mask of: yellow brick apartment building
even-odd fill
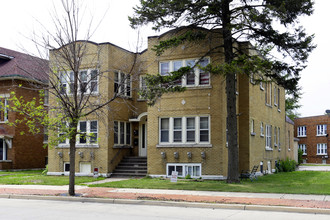
[[[91,175],[96,167],[102,176],[110,176],[115,174],[116,167],[129,156],[146,159],[146,174],[154,177],[171,175],[172,171],[177,171],[180,178],[189,175],[194,178],[225,179],[227,174],[227,147],[226,134],[228,129],[226,125],[226,84],[224,76],[211,74],[198,68],[211,63],[224,63],[222,49],[217,49],[207,53],[210,49],[220,45],[222,41],[220,30],[197,29],[206,33],[206,39],[195,42],[186,42],[179,46],[167,50],[158,57],[152,48],[161,41],[174,36],[186,29],[184,28],[169,31],[159,36],[148,37],[148,48],[141,53],[133,53],[110,43],[97,44],[92,42],[88,42],[89,56],[97,56],[97,65],[92,68],[86,66],[87,73],[92,75],[92,71],[102,71],[104,76],[96,81],[98,85],[94,93],[95,97],[102,93],[104,98],[111,97],[113,93],[118,91],[117,82],[125,78],[125,88],[129,88],[125,94],[117,98],[115,102],[111,104],[113,111],[99,115],[94,115],[81,122],[81,127],[89,132],[93,132],[97,138],[80,142],[78,137],[76,157],[76,175]],[[274,171],[276,161],[293,156],[289,149],[293,142],[293,137],[287,137],[292,125],[286,122],[285,109],[285,92],[283,88],[272,82],[260,81],[244,75],[237,75],[237,97],[239,158],[240,168],[246,170],[263,163],[264,171],[270,172]],[[152,107],[148,107],[145,100],[142,100],[137,92],[145,86],[143,74],[157,74],[166,75],[184,66],[193,66],[198,62],[193,71],[182,78],[177,83],[187,88],[185,92],[164,94]],[[63,142],[54,147],[49,149],[49,175],[60,175],[67,174],[69,170],[69,147],[68,142]],[[256,53],[247,48],[247,42],[237,44],[237,47],[249,53]],[[132,62],[139,62],[131,72]]]

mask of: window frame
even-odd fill
[[[99,70],[95,68],[90,68],[92,69],[83,69],[79,70],[78,75],[78,83],[77,88],[78,94],[82,94],[81,89],[81,87],[84,82],[86,85],[86,90],[82,93],[85,94],[98,94],[99,90]],[[72,86],[74,82],[74,75],[73,71],[60,71],[59,74],[60,92],[61,94],[65,94],[72,95]],[[81,81],[81,74],[86,71],[86,79],[83,81]],[[97,71],[96,79],[92,79],[91,75],[93,71]],[[95,83],[96,81],[96,87],[93,87],[94,88],[96,88],[96,91],[92,90],[92,86],[92,82]]]
[[[1,102],[3,106],[0,106],[0,123],[3,123],[8,121],[9,119],[9,99],[10,95],[8,94],[1,94],[0,97],[0,102]]]
[[[172,171],[177,171],[177,167],[182,167],[182,171],[181,175],[178,171],[178,177],[185,177],[189,174],[192,178],[200,178],[202,175],[202,164],[200,163],[167,163],[166,166],[166,176],[168,177],[172,176],[171,175],[169,168],[170,167],[174,167],[174,170]],[[199,175],[194,175],[194,172],[192,172],[192,175],[188,173],[188,167],[192,167],[193,170],[195,166],[199,168]]]
[[[317,146],[317,154],[315,155],[327,155],[327,143],[318,143]]]
[[[131,98],[132,96],[132,84],[131,75],[123,72],[124,71],[119,70],[115,70],[114,73],[114,93],[118,93],[118,96],[122,97]],[[117,90],[116,87],[116,83],[117,85]],[[125,79],[122,79],[123,78]]]
[[[318,124],[317,127],[317,132],[316,136],[326,136],[327,134],[327,125],[325,124]]]
[[[211,84],[211,75],[209,72],[208,74],[204,71],[202,70],[197,66],[195,66],[193,69],[191,74],[194,74],[194,83],[192,84],[188,84],[188,78],[189,72],[187,75],[183,76],[181,80],[178,80],[178,85],[180,85],[186,87],[196,87],[200,86],[201,87],[206,86],[210,86]],[[200,64],[204,61],[207,60],[207,64],[204,66],[209,65],[211,61],[210,57],[205,57],[202,59],[194,58],[188,59],[176,60],[160,61],[159,64],[159,74],[163,76],[169,75],[171,72],[175,71],[176,67],[175,69],[174,63],[179,62],[183,63],[182,64],[180,68],[183,67],[189,66],[189,61],[193,61],[194,62],[193,67],[198,61],[200,62],[196,65],[202,65]],[[203,81],[202,78],[203,78],[201,74],[204,74],[202,73],[206,73],[205,75],[208,75],[207,80],[204,80],[209,83],[200,83]],[[167,69],[163,71],[162,70],[162,66],[166,64],[168,64],[168,71]]]
[[[272,150],[272,125],[270,125],[266,124],[265,127],[265,142],[266,142],[265,144],[266,150]]]
[[[302,156],[303,155],[307,155],[307,148],[306,144],[298,144],[298,149],[301,149],[303,152]]]
[[[172,117],[160,117],[159,120],[159,137],[158,139],[159,145],[189,145],[191,144],[204,145],[210,144],[211,132],[210,116],[208,115],[201,115],[199,116],[194,116]],[[181,118],[182,127],[181,128],[181,142],[175,142],[174,139],[174,126],[174,119],[179,119],[177,118]],[[201,118],[207,118],[207,128],[201,128]],[[189,131],[194,131],[194,141],[188,141],[188,135],[187,135]],[[187,124],[188,119],[191,119],[194,118],[194,128],[188,128],[188,122]],[[207,141],[201,141],[201,136],[205,135],[200,132],[206,133],[205,131],[207,131]],[[162,121],[167,121],[168,119],[168,130],[161,128],[164,128]],[[163,140],[161,135],[165,133],[163,132],[167,132],[168,136],[168,139]]]
[[[305,126],[298,126],[297,129],[297,137],[306,137],[307,135],[307,127]]]
[[[113,140],[114,146],[132,145],[132,127],[131,122],[124,121],[114,120],[114,128],[113,132],[114,136],[114,142]],[[117,125],[117,129],[116,129],[116,123]],[[116,130],[117,130],[117,132],[116,134]],[[129,126],[129,130],[128,128]],[[117,142],[116,140],[117,138]]]

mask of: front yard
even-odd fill
[[[0,174],[0,184],[5,185],[68,185],[69,183],[69,177],[67,176],[50,176],[42,175],[42,170],[32,170],[28,171],[19,171],[11,172],[1,171]],[[79,185],[80,184],[105,179],[101,177],[97,178],[89,177],[76,177],[75,179],[75,183]]]
[[[151,179],[152,178],[132,179],[123,181],[106,183],[94,185],[89,185],[92,187],[101,187],[124,188],[137,188],[160,189],[196,190],[207,191],[219,191],[242,192],[271,193],[281,193],[304,194],[315,194],[330,195],[330,172],[306,171],[294,171],[296,172],[281,173],[259,177],[257,181],[244,180],[239,184],[228,184],[223,181],[219,181],[205,180],[201,182],[194,180],[188,180],[182,179],[175,183],[170,182],[168,179],[165,180],[157,178]]]
[[[115,182],[109,182],[100,184],[88,185],[92,187],[131,188],[165,189],[189,190],[212,191],[248,192],[265,193],[281,193],[304,194],[315,194],[330,195],[330,172],[308,171],[294,171],[296,172],[281,173],[263,176],[252,182],[249,180],[244,180],[239,184],[228,184],[222,181],[183,179],[179,179],[177,183],[173,183],[168,179],[153,178],[132,179]],[[0,172],[0,184],[33,185],[68,185],[69,181],[68,176],[46,176],[42,175],[42,171],[22,171],[18,172]],[[84,183],[105,179],[101,177],[97,178],[89,177],[76,177],[76,184],[80,185]]]

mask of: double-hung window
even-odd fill
[[[298,126],[297,131],[297,136],[300,137],[306,137],[306,126]]]
[[[80,121],[79,124],[79,128],[78,128],[80,133],[78,141],[78,144],[83,144],[81,145],[88,144],[95,144],[97,143],[98,135],[98,121],[94,120],[96,121]]]
[[[327,131],[327,125],[325,124],[321,125],[317,125],[317,136],[325,136]]]
[[[276,148],[277,144],[277,128],[275,125],[274,130],[274,145]]]
[[[120,71],[115,71],[114,74],[114,92],[121,96],[126,97],[131,97],[131,91],[132,85],[131,78],[129,74],[126,74]]]
[[[317,144],[317,155],[327,155],[327,144],[325,143],[321,143]]]
[[[160,118],[160,135],[159,133],[160,138],[159,140],[160,144],[208,144],[210,141],[210,123],[209,116],[196,116],[192,117],[178,117]]]
[[[4,122],[8,121],[8,115],[9,111],[8,107],[9,103],[8,99],[9,95],[5,95],[5,97],[1,97],[0,95],[0,103],[1,101],[0,108],[0,122]]]
[[[265,83],[265,102],[267,106],[271,106],[272,102],[272,84],[270,82],[266,82],[268,83]]]
[[[307,149],[306,144],[300,144],[299,143],[298,148],[302,150],[303,154],[303,155],[307,155]]]
[[[96,69],[88,69],[84,70],[80,70],[78,73],[77,85],[75,85],[75,75],[73,71],[64,72],[66,71],[64,71],[60,72],[59,78],[60,84],[60,92],[63,94],[72,94],[76,88],[78,93],[83,94],[89,93],[94,93],[98,92],[98,70]]]
[[[266,149],[272,149],[271,145],[272,133],[272,127],[271,125],[267,125],[265,126],[266,130]]]
[[[131,123],[129,122],[118,121],[114,121],[114,144],[117,145],[131,145]]]
[[[171,72],[179,70],[181,67],[185,67],[188,66],[192,68],[191,71],[186,74],[183,78],[176,81],[176,85],[188,86],[196,86],[209,85],[210,83],[210,76],[209,72],[205,71],[198,67],[198,66],[202,67],[206,67],[209,63],[209,58],[204,58],[200,60],[196,59],[180,60],[170,61],[160,62],[159,65],[159,69],[160,75],[164,76],[170,74]]]

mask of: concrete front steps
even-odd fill
[[[147,157],[125,157],[117,166],[111,176],[112,177],[143,177],[147,175]]]

